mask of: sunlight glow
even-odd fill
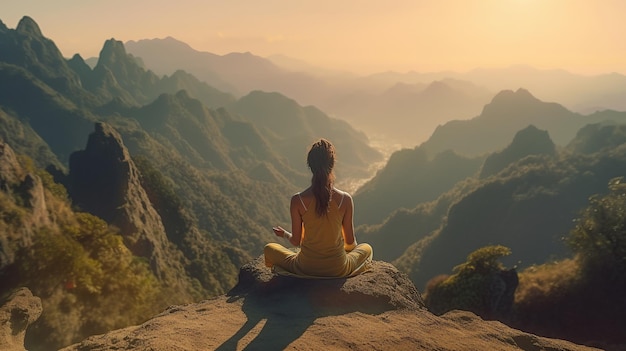
[[[53,3],[41,0],[18,1],[3,11],[2,20],[10,27],[14,27],[22,16],[29,15],[40,25],[45,35],[53,39],[67,57],[77,52],[85,57],[96,56],[105,40],[113,37],[122,41],[171,37],[185,42],[198,50],[221,54],[248,51],[261,56],[281,54],[322,66],[346,69],[363,73],[390,70],[404,71],[469,70],[474,68],[526,64],[542,68],[563,68],[585,73],[612,71],[626,72],[626,43],[619,36],[626,31],[626,23],[620,16],[626,12],[626,2],[615,0],[593,2],[582,0],[483,0],[479,1],[451,0],[432,1],[424,0],[363,1],[349,0],[338,2],[329,0],[288,2],[277,0],[254,2],[236,0],[227,2],[184,0],[175,2],[157,1],[158,5],[146,7],[144,3],[115,0],[107,2],[79,2],[75,0],[61,0]]]

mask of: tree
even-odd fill
[[[590,198],[588,207],[583,210],[567,240],[574,253],[578,255],[583,274],[588,277],[599,276],[612,281],[624,280],[624,274],[626,270],[626,187],[623,177],[611,179],[608,185],[609,193],[603,196],[595,195]]]

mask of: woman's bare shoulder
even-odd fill
[[[310,200],[314,197],[312,191],[308,188],[300,192],[296,193],[291,197],[291,201],[292,205],[295,204],[306,204],[310,203]]]
[[[303,198],[301,199],[311,198],[314,196],[312,191],[311,188],[308,188],[295,194],[291,197],[296,199]]]
[[[333,192],[337,195],[335,196],[339,199],[343,198],[345,202],[347,199],[352,200],[352,198],[351,194],[346,191],[345,191],[335,188],[334,187]]]

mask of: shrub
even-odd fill
[[[455,274],[448,276],[438,276],[429,281],[425,294],[425,302],[428,308],[435,314],[441,314],[454,309],[459,309],[471,311],[486,318],[493,318],[507,313],[512,304],[513,293],[517,285],[517,275],[514,270],[506,270],[498,259],[511,253],[511,249],[498,245],[480,248],[468,255],[466,262],[454,268]]]

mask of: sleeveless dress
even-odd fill
[[[367,269],[367,265],[372,259],[372,247],[368,244],[359,244],[351,252],[346,252],[344,245],[342,222],[347,206],[342,207],[343,196],[339,204],[331,201],[328,212],[326,216],[318,216],[315,211],[315,197],[311,202],[308,208],[302,203],[305,209],[302,219],[304,228],[299,252],[292,251],[277,243],[270,243],[265,246],[264,253],[266,266],[270,267],[277,266],[295,275],[321,277],[346,277],[356,275]]]

